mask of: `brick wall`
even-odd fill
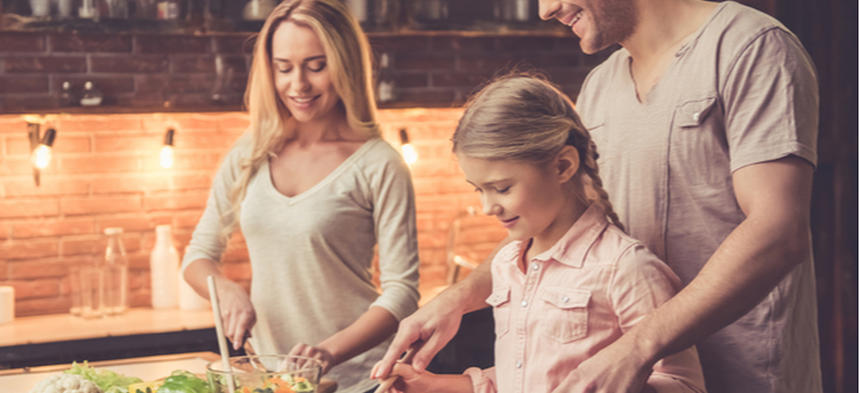
[[[184,247],[204,205],[211,178],[224,153],[248,123],[239,106],[246,82],[251,46],[247,33],[177,34],[45,32],[4,32],[0,32],[0,267],[0,285],[10,284],[16,286],[18,315],[64,312],[68,309],[66,275],[69,267],[85,263],[103,252],[102,229],[111,226],[123,226],[131,265],[132,306],[149,304],[148,254],[154,242],[154,225],[171,223],[178,248]],[[375,58],[388,53],[397,98],[380,113],[387,140],[399,144],[396,129],[407,127],[422,159],[412,168],[417,194],[422,286],[427,289],[445,282],[445,247],[450,221],[466,207],[479,202],[460,174],[450,154],[449,139],[461,111],[456,108],[482,83],[501,72],[515,68],[542,71],[573,96],[589,69],[606,55],[584,56],[569,33],[537,32],[502,34],[451,32],[369,33]],[[43,173],[40,188],[33,184],[24,114],[47,114],[58,130],[54,163]],[[57,97],[63,81],[70,81],[77,91],[89,79],[106,95],[102,108],[60,108]],[[466,248],[485,255],[505,232],[493,222],[470,217]],[[224,269],[230,276],[248,283],[249,270],[241,236],[235,237],[226,253]],[[169,171],[158,166],[158,152],[167,124],[178,124],[176,165]],[[222,102],[212,101],[214,91],[222,96]]]
[[[91,80],[105,95],[103,111],[204,111],[238,110],[247,77],[251,45],[248,33],[215,33],[194,35],[127,33],[98,34],[94,33],[0,32],[0,113],[19,113],[42,110],[57,110],[62,82],[70,81],[74,91],[80,91],[85,81]],[[537,32],[513,34],[438,32],[410,33],[369,33],[372,48],[377,58],[386,52],[391,58],[391,74],[395,82],[396,100],[387,106],[446,107],[463,102],[476,86],[502,71],[515,67],[539,70],[547,74],[570,94],[575,94],[589,69],[604,57],[581,55],[576,38],[567,32]],[[220,103],[212,100],[216,92],[222,97]],[[217,72],[220,61],[222,73]]]
[[[52,163],[41,174],[41,186],[34,184],[24,117],[19,115],[0,115],[0,285],[13,285],[16,290],[16,313],[20,316],[66,312],[69,306],[67,273],[71,267],[91,262],[104,251],[103,229],[112,226],[124,227],[123,240],[129,256],[131,300],[133,306],[149,306],[149,254],[154,244],[154,226],[161,224],[173,225],[176,248],[183,250],[203,209],[212,177],[224,154],[247,125],[247,116],[239,111],[202,114],[171,113],[88,115],[80,114],[51,115],[47,118],[58,131]],[[467,206],[480,204],[477,196],[464,180],[450,152],[449,139],[460,113],[461,109],[386,109],[379,114],[384,128],[383,137],[395,146],[399,144],[397,129],[406,127],[421,158],[412,168],[417,198],[418,240],[420,248],[422,287],[429,288],[443,284],[445,275],[445,248],[450,220]],[[477,218],[467,224],[470,229],[462,238],[466,249],[484,256],[506,232],[493,220]],[[233,237],[224,258],[224,269],[229,276],[248,284],[250,269],[242,237],[238,235]],[[162,169],[158,161],[158,154],[168,123],[176,126],[175,150],[176,159],[172,169]]]

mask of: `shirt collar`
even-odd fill
[[[592,203],[570,228],[552,247],[532,259],[543,261],[548,261],[552,259],[569,266],[578,268],[582,266],[585,260],[586,255],[599,236],[608,225],[604,210],[596,204]],[[521,251],[525,243],[521,243],[518,248]]]

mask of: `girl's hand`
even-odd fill
[[[391,393],[468,393],[472,392],[470,378],[464,375],[439,375],[424,371],[418,371],[409,364],[398,362],[393,366],[390,376],[397,376],[399,377],[389,391]]]
[[[250,337],[251,328],[256,324],[256,314],[248,294],[243,287],[233,281],[223,278],[216,278],[216,284],[225,336],[230,340],[235,351],[243,346],[246,338]]]
[[[313,346],[301,343],[299,343],[292,348],[288,354],[291,356],[301,356],[313,358],[319,361],[322,365],[322,370],[321,374],[325,374],[330,368],[334,366],[334,358],[330,351],[318,346]]]

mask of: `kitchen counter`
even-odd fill
[[[134,308],[121,315],[90,319],[85,319],[67,314],[58,314],[18,318],[10,322],[0,325],[0,369],[18,368],[67,363],[86,360],[95,361],[157,355],[218,350],[212,314],[210,310],[190,311],[171,309]],[[233,350],[232,355],[242,354]]]
[[[74,340],[92,339],[143,334],[163,333],[214,328],[214,321],[211,310],[190,311],[175,309],[132,308],[124,314],[100,318],[86,319],[68,314],[57,314],[17,318],[10,322],[0,325],[0,347]]]
[[[138,377],[145,381],[152,381],[167,377],[175,370],[185,370],[203,376],[206,372],[207,363],[220,359],[217,354],[210,352],[198,352],[181,354],[153,356],[140,358],[122,359],[88,363],[93,367],[99,369],[107,369],[124,375]],[[27,392],[40,381],[69,368],[70,364],[56,364],[58,365],[45,366],[25,369],[5,370],[0,370],[0,384],[3,388],[3,393],[22,393]],[[330,393],[334,391],[337,385],[331,380],[323,378],[318,387],[318,393]]]

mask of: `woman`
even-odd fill
[[[235,348],[241,347],[247,334],[257,353],[290,353],[318,357],[329,377],[337,381],[341,392],[364,392],[376,384],[366,378],[373,363],[384,354],[386,339],[395,331],[398,321],[417,308],[418,264],[413,190],[408,169],[394,149],[379,137],[370,73],[369,46],[360,27],[338,0],[291,0],[279,4],[265,22],[257,40],[246,98],[251,128],[233,147],[216,175],[206,209],[195,230],[183,260],[184,277],[200,294],[207,294],[206,276],[215,275],[225,332]],[[220,274],[217,263],[235,226],[240,226],[248,248],[252,270],[250,298],[241,286]],[[376,242],[379,247],[381,295],[372,283],[370,269]]]

